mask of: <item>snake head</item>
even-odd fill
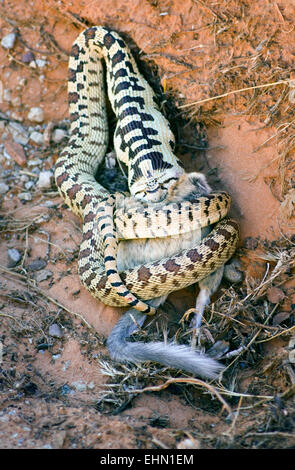
[[[136,199],[141,200],[147,202],[157,203],[162,201],[166,199],[168,195],[169,188],[176,183],[183,172],[181,168],[171,168],[163,170],[161,169],[152,171],[148,171],[144,174],[140,175],[131,188],[130,186],[131,193]]]

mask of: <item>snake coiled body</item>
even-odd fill
[[[55,177],[59,192],[71,210],[83,219],[83,236],[79,257],[79,274],[84,285],[94,296],[106,304],[114,306],[125,306],[129,303],[128,292],[144,300],[164,295],[195,283],[220,267],[232,256],[238,241],[238,225],[233,219],[222,219],[201,243],[165,259],[161,259],[127,269],[120,273],[121,279],[127,288],[126,295],[118,295],[118,291],[109,281],[105,267],[105,238],[97,224],[97,214],[111,195],[96,181],[95,174],[105,155],[108,143],[108,124],[106,110],[106,93],[104,87],[102,58],[106,64],[106,77],[109,99],[118,120],[114,140],[117,157],[127,165],[129,185],[131,196],[142,201],[141,209],[137,204],[136,211],[125,207],[114,214],[114,226],[121,238],[137,238],[140,216],[146,224],[141,226],[140,237],[165,237],[171,228],[174,235],[190,230],[190,224],[199,223],[193,213],[198,209],[206,226],[212,223],[211,215],[217,207],[217,221],[225,215],[229,206],[229,197],[223,193],[196,201],[191,204],[184,202],[167,206],[164,199],[171,184],[179,179],[184,172],[173,152],[174,138],[167,121],[158,110],[153,91],[139,72],[135,62],[126,45],[118,34],[103,27],[92,27],[82,32],[73,45],[69,65],[68,89],[71,125],[71,138],[56,163]],[[146,306],[145,313],[149,312],[150,307]],[[156,202],[156,208],[151,207]]]

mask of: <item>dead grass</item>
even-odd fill
[[[202,346],[208,353],[218,357],[227,365],[220,382],[212,383],[210,386],[202,381],[180,376],[173,371],[149,363],[138,366],[116,364],[111,361],[101,361],[102,372],[111,378],[105,390],[100,393],[99,409],[104,409],[109,405],[117,412],[129,404],[134,397],[140,393],[162,390],[171,384],[182,383],[195,389],[202,389],[203,393],[215,393],[223,408],[229,412],[230,405],[223,402],[220,397],[224,396],[231,403],[236,403],[236,399],[243,400],[243,407],[261,407],[264,403],[271,402],[278,396],[291,398],[295,394],[293,365],[288,362],[288,341],[295,333],[292,313],[282,324],[274,325],[273,319],[280,303],[272,304],[267,298],[268,287],[280,286],[294,278],[295,250],[293,242],[281,241],[271,247],[264,246],[257,257],[265,261],[265,273],[261,279],[246,278],[241,286],[223,288],[221,296],[207,309],[202,335]],[[159,323],[152,329],[136,334],[137,340],[167,340],[167,325],[161,328]],[[265,358],[263,352],[263,345],[267,342],[272,342],[281,337],[286,343],[280,354]],[[186,322],[182,322],[170,340],[186,344],[191,340]],[[244,374],[257,379],[254,392],[250,387],[248,392],[239,390],[239,384]],[[273,381],[280,384],[280,388],[271,385]],[[231,410],[235,413],[241,406],[239,400],[238,407]],[[152,323],[158,322],[155,318]]]

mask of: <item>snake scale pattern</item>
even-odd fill
[[[90,27],[80,34],[73,45],[69,63],[68,93],[71,124],[71,136],[67,146],[57,160],[55,173],[56,183],[62,197],[71,210],[83,220],[83,235],[79,257],[79,274],[83,284],[93,296],[112,306],[132,306],[146,313],[154,313],[154,309],[143,301],[181,289],[199,281],[226,263],[235,251],[238,240],[238,225],[233,219],[223,219],[229,209],[230,199],[226,193],[216,193],[192,202],[165,204],[165,198],[171,186],[180,178],[184,171],[173,152],[174,138],[168,122],[159,111],[153,91],[139,72],[136,63],[124,41],[118,34],[104,27]],[[199,244],[165,259],[161,259],[123,271],[118,277],[116,270],[116,250],[119,239],[130,239],[175,236],[216,222],[216,226]],[[130,197],[140,201],[141,208],[132,209],[132,204],[123,206],[116,210],[116,201],[126,196],[119,194],[111,195],[95,178],[97,170],[105,156],[108,144],[108,125],[103,60],[106,66],[107,94],[117,119],[117,125],[114,136],[114,146],[117,158],[127,166]]]

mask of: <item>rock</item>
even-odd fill
[[[244,238],[244,242],[243,244],[245,248],[251,250],[255,250],[257,248],[258,244],[258,240],[253,237],[249,237],[251,236]]]
[[[35,275],[35,278],[36,282],[41,282],[48,279],[49,278],[53,276],[53,275],[52,271],[45,269],[44,269],[40,271]]]
[[[275,326],[279,325],[280,324],[286,320],[290,317],[291,313],[290,311],[288,312],[283,311],[281,312],[280,312],[274,316],[272,324]]]
[[[3,37],[1,41],[1,44],[3,48],[8,49],[12,49],[14,46],[16,38],[16,33],[9,33],[9,34]]]
[[[39,132],[35,131],[33,131],[30,135],[30,140],[36,144],[39,145],[43,145],[43,134]]]
[[[71,383],[72,386],[76,391],[80,391],[81,392],[86,390],[87,386],[84,382],[80,381],[76,381]]]
[[[177,444],[177,449],[201,449],[201,445],[200,441],[194,438],[186,438],[182,440]]]
[[[41,258],[38,258],[34,260],[28,265],[28,269],[32,271],[38,271],[42,269],[47,265],[47,261]]]
[[[42,165],[43,161],[41,159],[37,158],[33,159],[29,159],[27,163],[28,167],[32,167],[40,165]]]
[[[30,181],[25,182],[25,189],[27,189],[29,191],[35,184],[34,182],[30,180]]]
[[[62,430],[64,431],[59,431],[54,433],[51,438],[52,438],[52,442],[51,447],[53,449],[60,449],[63,447],[64,441],[66,437],[66,431]]]
[[[24,151],[24,150],[21,144],[14,142],[10,140],[6,140],[4,144],[5,150],[8,156],[13,159],[16,163],[22,167],[26,166],[26,157]]]
[[[61,387],[60,392],[62,396],[70,394],[73,394],[74,392],[74,390],[66,384]]]
[[[25,174],[21,174],[23,175],[20,175],[19,179],[21,183],[25,183],[29,181],[29,177]]]
[[[60,338],[63,336],[63,332],[59,326],[59,325],[55,323],[51,325],[50,324],[49,331],[49,335],[53,337]]]
[[[22,145],[27,145],[27,144],[29,140],[29,136],[27,132],[21,124],[15,122],[11,122],[7,127],[7,128],[11,134],[14,141],[15,142]]]
[[[55,202],[50,200],[47,200],[41,205],[45,207],[50,208],[56,207],[56,203]]]
[[[14,248],[10,248],[12,249],[8,249],[7,253],[8,255],[8,267],[10,268],[16,266],[20,261],[22,257],[22,256],[18,250]]]
[[[32,107],[29,112],[28,114],[28,118],[30,121],[37,122],[41,123],[44,119],[44,113],[42,108],[38,107]]]
[[[38,67],[41,68],[45,67],[46,63],[47,64],[46,60],[42,59],[36,59],[35,62]]]
[[[49,189],[51,186],[53,178],[53,172],[49,170],[45,170],[40,172],[39,177],[37,184],[37,187],[40,189]]]
[[[55,125],[53,121],[49,121],[51,122],[48,122],[45,128],[43,136],[45,146],[49,146],[52,135],[53,130]]]
[[[53,355],[52,356],[52,360],[54,361],[58,360],[61,356],[61,354],[55,354]]]
[[[9,190],[10,189],[8,185],[4,183],[0,183],[0,194],[6,194]]]
[[[277,287],[272,287],[267,290],[267,298],[269,302],[276,304],[278,303],[285,298],[285,294],[282,289],[281,289]]]
[[[27,202],[32,200],[32,194],[28,192],[22,192],[18,194],[18,197],[20,200],[27,201]]]
[[[26,52],[21,58],[21,61],[28,64],[34,60],[35,58],[34,54],[30,51]]]
[[[60,129],[58,128],[56,129],[55,129],[52,135],[52,138],[53,142],[58,143],[59,143],[68,135],[66,131],[64,129]]]

